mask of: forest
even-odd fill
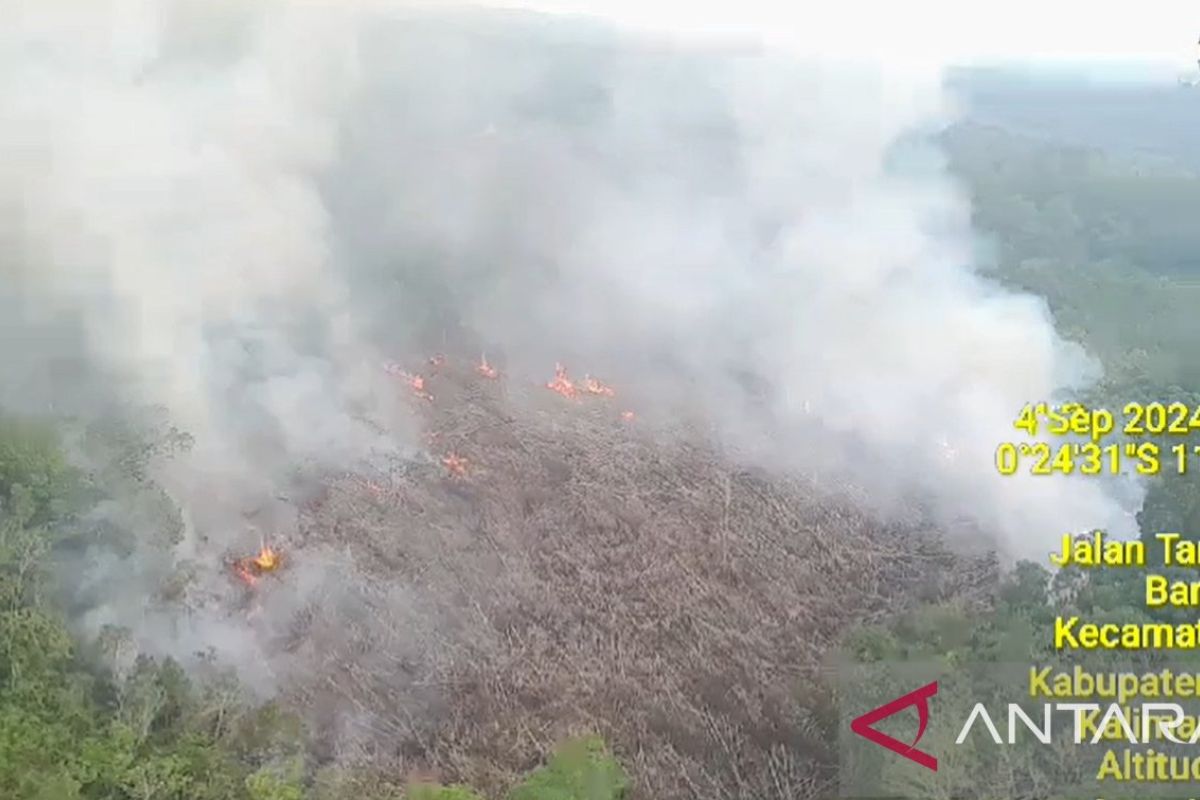
[[[98,530],[86,512],[99,502],[135,492],[162,516],[165,535],[182,522],[146,474],[147,459],[189,444],[187,432],[97,426],[11,413],[0,416],[0,798],[43,800],[470,800],[484,791],[429,775],[383,775],[333,764],[316,753],[304,721],[280,702],[256,702],[230,675],[191,676],[173,661],[135,654],[130,669],[113,670],[113,652],[126,646],[119,630],[89,642],[72,631],[63,566],[105,536],[119,549],[120,531]],[[1200,314],[1200,225],[1200,174],[1161,153],[1138,155],[1049,140],[970,118],[940,135],[949,170],[969,195],[980,240],[980,270],[998,283],[1045,298],[1060,334],[1081,344],[1103,364],[1105,377],[1087,400],[1112,407],[1134,400],[1179,400],[1200,407]],[[1044,631],[1055,613],[1084,608],[1092,618],[1143,618],[1140,583],[1117,570],[1083,581],[1069,569],[1052,576],[1042,565],[1023,562],[989,587],[986,611],[957,600],[910,598],[903,613],[843,632],[840,651],[855,662],[1021,660],[1053,655]],[[525,759],[503,796],[512,800],[614,800],[631,795],[633,757],[591,733],[565,738],[537,764]],[[1139,522],[1143,537],[1168,530],[1200,534],[1200,482],[1192,475],[1152,480]],[[955,788],[970,794],[973,776],[948,771]],[[797,683],[796,695],[825,695],[829,687]],[[829,719],[816,719],[816,738],[835,735]],[[80,449],[93,455],[86,467],[67,456]],[[1030,787],[992,787],[1025,797]],[[497,738],[521,735],[514,730],[494,732]]]
[[[1045,298],[1060,333],[1086,347],[1104,366],[1104,379],[1080,400],[1117,410],[1130,401],[1200,403],[1200,358],[1195,345],[1200,329],[1195,312],[1200,273],[1200,232],[1191,221],[1200,205],[1200,174],[1162,151],[1130,153],[1047,140],[1040,125],[1035,135],[974,121],[951,128],[942,137],[951,169],[971,195],[974,223],[984,238],[982,268],[994,281]],[[905,662],[951,665],[1063,663],[1051,637],[1056,616],[1080,615],[1100,622],[1192,622],[1194,617],[1178,607],[1146,608],[1142,573],[1137,570],[1068,566],[1052,574],[1045,562],[1022,561],[1001,580],[983,617],[957,604],[932,604],[884,624],[859,628],[846,640],[850,659],[866,664]],[[939,796],[1062,797],[1037,779],[1081,779],[1071,770],[1079,754],[1061,751],[1048,764],[1045,755],[1011,754],[1005,780],[979,770],[979,762],[952,763],[939,771],[936,784],[906,788]],[[1200,539],[1200,483],[1195,474],[1150,477],[1138,526],[1153,560],[1161,550],[1152,537],[1163,531]],[[1109,653],[1088,655],[1088,669],[1187,668],[1197,657],[1177,652]],[[1137,124],[1125,119],[1125,132],[1100,131],[1095,139],[1136,138]],[[1170,102],[1196,105],[1188,95],[1169,94]],[[1187,579],[1189,570],[1167,569],[1168,578]],[[1055,532],[1047,534],[1047,554],[1055,550]]]

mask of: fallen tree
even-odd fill
[[[313,718],[327,758],[399,774],[428,773],[496,793],[570,734],[602,734],[632,774],[634,798],[788,798],[827,795],[834,790],[834,701],[820,675],[831,649],[849,628],[924,601],[982,601],[996,569],[990,557],[967,559],[949,552],[936,531],[909,523],[886,523],[868,514],[848,493],[834,494],[803,478],[760,474],[694,437],[643,428],[607,392],[585,402],[554,385],[521,387],[452,359],[437,361],[415,386],[414,405],[426,428],[427,453],[368,474],[349,474],[326,483],[306,505],[290,547],[352,554],[357,603],[350,613],[316,599],[296,616],[284,646],[309,666],[289,688],[289,700]]]

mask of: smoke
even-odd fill
[[[1084,354],[1057,338],[1043,302],[1000,290],[973,274],[969,208],[920,134],[946,122],[950,110],[933,73],[859,61],[801,58],[794,50],[724,47],[620,31],[595,22],[491,11],[422,12],[356,4],[113,1],[60,6],[20,2],[0,41],[0,241],[14,380],[4,394],[10,403],[36,406],[49,399],[79,414],[115,403],[158,407],[196,443],[156,474],[183,512],[182,533],[154,558],[93,561],[82,583],[97,599],[86,624],[121,623],[175,653],[215,646],[253,664],[258,640],[227,619],[154,617],[145,608],[146,587],[188,559],[212,576],[226,552],[288,527],[295,505],[279,496],[297,465],[343,469],[366,457],[416,452],[416,439],[379,362],[460,336],[502,358],[513,380],[540,380],[557,359],[626,386],[640,415],[702,423],[737,457],[776,469],[812,471],[867,487],[885,512],[916,493],[944,520],[971,518],[1012,555],[1039,555],[1062,531],[1094,526],[1132,533],[1128,511],[1097,482],[999,477],[992,458],[1023,402],[1054,399],[1097,376]]]
[[[654,38],[616,41],[568,27],[550,32],[509,28],[465,31],[449,23],[408,21],[378,28],[360,44],[369,75],[361,103],[349,113],[332,208],[359,231],[346,242],[348,263],[426,259],[460,315],[489,344],[534,374],[556,359],[589,365],[640,391],[640,401],[678,415],[700,407],[725,441],[775,465],[819,470],[869,486],[879,500],[917,489],[936,497],[944,519],[973,518],[1000,536],[1002,548],[1015,555],[1036,555],[1055,534],[1093,523],[1128,535],[1133,522],[1096,482],[998,477],[992,456],[998,443],[1016,438],[1011,424],[1024,402],[1060,397],[1098,374],[1083,352],[1058,338],[1042,301],[1002,291],[973,274],[969,204],[946,178],[936,153],[909,134],[945,124],[949,110],[935,76],[920,69],[883,73],[878,65],[852,60],[806,60],[771,50],[689,50]],[[399,309],[405,302],[375,285],[368,291]],[[440,77],[435,86],[412,76],[430,70]]]
[[[26,333],[17,339],[13,365],[26,367],[9,391],[23,407],[53,401],[57,410],[82,415],[110,406],[166,408],[170,423],[194,437],[195,447],[156,476],[182,510],[184,530],[173,550],[149,547],[119,562],[89,553],[81,584],[93,588],[96,604],[84,624],[120,623],[185,654],[222,641],[202,634],[214,621],[155,619],[145,602],[183,559],[196,558],[216,577],[226,549],[256,547],[258,535],[274,535],[290,512],[276,497],[297,465],[338,465],[377,449],[396,449],[380,424],[378,357],[356,331],[343,282],[331,260],[331,224],[315,180],[336,159],[339,108],[355,83],[354,19],[344,14],[283,4],[112,2],[52,8],[19,3],[2,42],[0,182],[7,303],[20,309]],[[61,344],[50,354],[37,344],[49,330]],[[147,531],[170,523],[161,514],[140,526]],[[240,642],[230,649],[253,661],[253,651]],[[126,504],[154,503],[137,489]],[[112,518],[117,510],[100,508],[96,515]]]

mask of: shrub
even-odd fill
[[[564,743],[547,764],[534,772],[510,794],[510,800],[618,800],[624,797],[628,789],[628,780],[623,770],[607,749],[600,737],[586,737]]]

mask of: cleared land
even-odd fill
[[[399,378],[397,396],[419,410],[429,448],[424,456],[374,475],[345,475],[326,484],[306,506],[290,546],[299,553],[325,551],[352,555],[355,602],[334,608],[318,597],[297,615],[282,647],[312,668],[290,688],[290,700],[315,718],[330,756],[394,775],[420,773],[496,790],[536,763],[565,735],[593,731],[604,735],[633,774],[636,798],[787,798],[829,795],[836,765],[834,697],[818,673],[847,627],[923,600],[977,597],[995,573],[990,559],[966,560],[948,552],[935,532],[872,519],[852,499],[819,492],[810,481],[778,479],[739,468],[711,448],[622,417],[622,396],[584,395],[574,402],[541,386],[512,386],[503,375],[488,377],[466,358],[423,368],[421,386]]]

